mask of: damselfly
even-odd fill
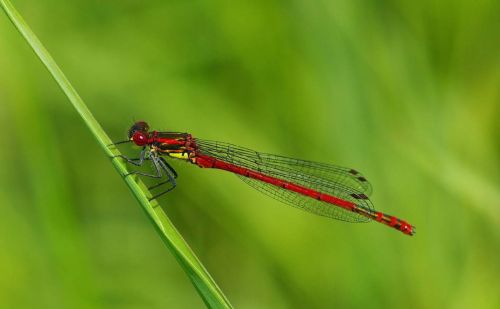
[[[143,148],[138,160],[119,155],[130,163],[139,166],[150,160],[154,169],[153,173],[134,171],[127,175],[136,174],[161,179],[148,189],[158,192],[150,199],[154,199],[176,188],[177,173],[163,157],[169,157],[184,160],[203,168],[213,168],[232,172],[252,187],[280,201],[315,214],[349,222],[365,222],[374,220],[409,235],[415,234],[415,227],[405,221],[375,210],[369,198],[371,191],[371,185],[363,175],[354,169],[258,152],[245,148],[226,143],[195,138],[189,133],[149,131],[149,125],[142,120],[133,124],[128,133],[128,139],[118,143],[132,142]]]

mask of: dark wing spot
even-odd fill
[[[368,199],[368,197],[364,194],[353,194],[355,193],[349,195],[357,199]]]
[[[364,177],[357,177],[357,179],[363,182],[366,182],[368,180]]]
[[[357,175],[359,172],[353,169],[352,169],[348,172],[354,175]]]

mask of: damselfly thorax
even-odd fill
[[[163,132],[155,131],[149,132],[149,126],[144,122],[138,122],[133,125],[129,131],[129,139],[137,145],[145,147],[150,147],[151,151],[162,154],[164,154],[177,159],[187,160],[193,162],[193,158],[195,157],[195,146],[191,134],[178,132]]]

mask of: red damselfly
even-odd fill
[[[150,131],[149,125],[143,121],[137,121],[129,130],[127,140],[116,144],[131,142],[143,148],[138,160],[119,155],[130,163],[139,166],[150,160],[154,169],[153,174],[135,171],[128,174],[136,174],[161,179],[158,183],[148,188],[152,190],[160,190],[150,199],[154,199],[175,188],[177,173],[163,157],[169,157],[184,160],[203,168],[214,168],[231,172],[256,189],[280,201],[315,214],[349,222],[365,222],[374,220],[409,235],[415,235],[415,227],[405,221],[375,210],[369,198],[371,191],[371,185],[363,175],[354,169],[258,152],[245,148],[226,143],[195,138],[187,133]]]

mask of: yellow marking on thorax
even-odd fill
[[[177,159],[185,160],[189,160],[189,156],[187,152],[179,153],[175,153],[171,152],[170,154],[169,152],[169,156]]]

